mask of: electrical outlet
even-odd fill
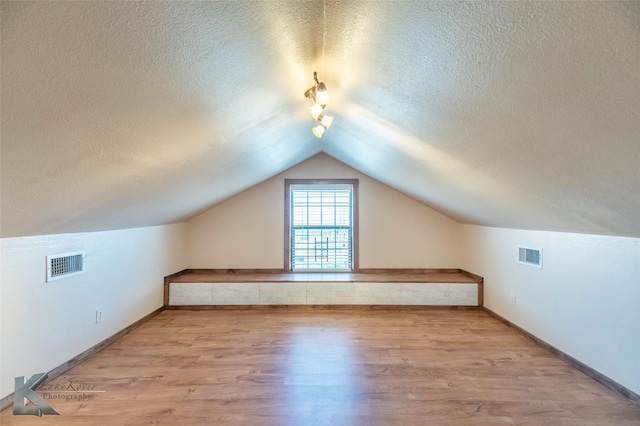
[[[102,320],[102,311],[98,310],[96,310],[95,320],[96,324],[100,323]]]
[[[516,306],[516,298],[515,294],[511,294],[510,297],[510,303],[512,306]]]

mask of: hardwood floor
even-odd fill
[[[62,415],[58,416],[14,416],[10,408],[0,413],[1,425],[179,425],[552,425],[640,425],[640,408],[594,381],[480,310],[370,309],[315,309],[303,307],[261,310],[165,311],[67,373],[37,390]]]

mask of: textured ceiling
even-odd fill
[[[640,2],[359,2],[355,1],[117,2],[1,2],[1,233],[3,237],[139,227],[181,221],[322,151],[459,221],[501,227],[640,236]],[[326,82],[333,100],[328,107],[336,119],[321,141],[312,136],[303,92],[311,85],[313,70]]]

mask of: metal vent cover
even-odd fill
[[[77,275],[85,272],[85,256],[84,252],[76,252],[72,253],[69,253],[47,256],[47,282],[49,282],[68,277]]]
[[[518,263],[524,264],[540,268],[542,268],[542,248],[534,248],[519,246],[518,249]]]

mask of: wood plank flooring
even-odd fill
[[[1,425],[335,425],[640,425],[640,408],[584,375],[480,310],[370,309],[317,309],[303,307],[260,310],[166,311],[37,391],[62,415],[41,417],[13,415],[10,407],[0,413]],[[84,385],[87,392],[70,390]]]

